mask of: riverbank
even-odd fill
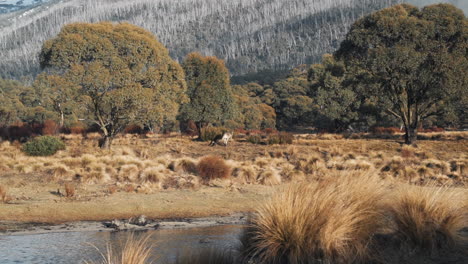
[[[128,219],[117,219],[106,221],[87,221],[71,222],[60,224],[53,224],[37,223],[31,222],[27,223],[11,221],[0,221],[0,236],[5,235],[32,235],[53,233],[74,232],[98,232],[121,231],[141,231],[156,230],[179,229],[202,228],[226,225],[242,225],[246,224],[248,217],[248,213],[236,213],[236,214],[225,216],[215,216],[195,218],[179,218],[157,219],[150,219],[145,216],[141,216]]]

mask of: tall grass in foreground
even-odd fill
[[[250,226],[246,229],[243,239],[244,248],[247,258],[264,263],[348,263],[364,261],[373,257],[369,249],[374,235],[385,223],[384,210],[382,206],[386,191],[380,180],[367,175],[354,175],[350,174],[333,180],[305,185],[292,185],[274,195],[272,199],[257,210],[257,214],[251,219]]]
[[[404,243],[402,246],[418,249],[422,251],[432,253],[440,249],[461,249],[467,246],[467,232],[463,236],[462,229],[468,227],[468,196],[466,190],[446,187],[424,187],[409,185],[401,185],[395,191],[391,200],[390,209],[395,225],[395,234],[397,239]]]
[[[151,246],[149,243],[150,235],[139,237],[135,237],[132,233],[127,239],[122,248],[116,251],[108,243],[106,254],[98,250],[102,258],[101,262],[89,262],[85,261],[86,264],[145,264],[150,263],[151,250]]]

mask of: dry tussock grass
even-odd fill
[[[212,180],[217,179],[226,179],[230,177],[232,172],[232,168],[225,162],[225,160],[220,157],[214,156],[207,156],[200,159],[197,166],[197,170],[203,183],[208,183]]]
[[[263,263],[348,263],[352,260],[360,261],[370,258],[369,245],[373,236],[378,230],[382,224],[383,212],[381,205],[385,196],[385,190],[380,180],[370,176],[354,177],[356,175],[349,175],[321,183],[316,182],[306,185],[294,184],[275,194],[271,200],[259,208],[246,231],[243,239],[246,255]]]
[[[425,251],[430,253],[442,249],[460,249],[466,246],[468,235],[462,232],[462,229],[468,227],[468,192],[464,189],[429,186],[423,187],[411,185],[399,185],[393,193],[389,207],[395,226],[395,233],[399,240],[403,241],[403,246]]]
[[[108,244],[106,252],[102,253],[98,248],[94,246],[101,256],[102,260],[98,262],[91,262],[85,261],[85,263],[90,264],[145,264],[149,263],[152,248],[149,242],[151,236],[147,235],[142,237],[137,237],[133,234],[130,234],[124,244],[120,246],[120,249],[116,249]]]

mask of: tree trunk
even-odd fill
[[[112,142],[112,140],[113,138],[109,136],[105,135],[99,140],[99,147],[103,149],[110,149]]]
[[[416,143],[417,139],[417,124],[416,126],[412,125],[408,126],[405,126],[405,144],[410,145]]]
[[[198,140],[202,140],[202,134],[203,122],[196,122],[197,129],[198,131],[197,130],[198,134]]]
[[[60,121],[60,128],[63,128],[64,124],[64,112],[62,111],[60,111],[61,118]]]

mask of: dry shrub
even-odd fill
[[[382,206],[385,189],[382,185],[380,179],[366,175],[347,175],[339,177],[331,177],[330,181],[322,183],[300,184],[291,185],[273,195],[270,201],[263,205],[257,210],[243,236],[243,250],[247,259],[262,263],[346,263],[363,261],[371,257],[369,249],[374,234],[381,228],[384,214]]]
[[[236,259],[232,252],[227,251],[213,248],[214,249],[203,249],[198,252],[183,252],[182,255],[178,255],[174,263],[175,264],[233,264],[240,263]]]
[[[108,244],[107,247],[107,251],[105,254],[100,252],[98,248],[94,246],[99,252],[102,258],[101,262],[90,262],[86,261],[83,263],[90,264],[143,264],[150,263],[149,261],[151,254],[152,249],[149,240],[151,237],[150,235],[146,235],[141,237],[136,237],[132,232],[128,237],[124,244],[117,249]]]
[[[43,124],[42,131],[42,135],[56,135],[59,130],[59,126],[55,121],[51,120],[45,120]]]
[[[468,227],[468,202],[468,194],[466,190],[446,187],[438,187],[428,186],[424,187],[411,185],[400,185],[395,191],[390,203],[390,211],[393,217],[395,224],[395,234],[401,241],[405,247],[409,246],[416,249],[425,251],[434,252],[443,249],[454,249],[461,248],[466,245],[468,236],[465,232],[464,236],[462,229]]]
[[[64,187],[65,189],[65,196],[69,198],[72,197],[74,197],[76,192],[76,189],[74,185],[70,183],[65,183]]]
[[[197,165],[197,169],[198,173],[201,178],[202,182],[206,184],[207,183],[214,179],[226,179],[231,176],[232,168],[227,164],[223,158],[216,156],[206,156],[201,158]]]
[[[257,177],[257,171],[255,167],[251,165],[245,165],[235,169],[233,172],[233,176],[237,182],[244,184],[252,184],[256,183]]]
[[[8,198],[8,191],[6,187],[2,185],[0,185],[0,201],[1,199],[2,203],[6,203],[9,199]]]
[[[128,184],[124,186],[123,189],[124,191],[128,193],[135,192],[135,186],[131,184]]]
[[[265,185],[269,185],[269,186],[281,184],[282,181],[281,176],[277,170],[271,168],[264,171],[259,175],[258,180],[259,183]]]
[[[156,183],[160,183],[164,180],[165,176],[164,170],[166,169],[162,166],[158,166],[160,167],[149,167],[143,170],[140,175],[140,180],[143,182]]]
[[[124,181],[135,182],[138,178],[140,170],[139,169],[136,165],[132,164],[128,165],[123,165],[120,169],[118,176],[118,179],[122,181]]]
[[[115,185],[110,185],[109,187],[108,185],[107,192],[109,194],[113,194],[117,192],[118,190],[117,186]]]
[[[177,172],[187,173],[192,174],[197,174],[197,167],[196,160],[189,158],[184,158],[173,161],[169,164],[169,168],[174,171]]]

